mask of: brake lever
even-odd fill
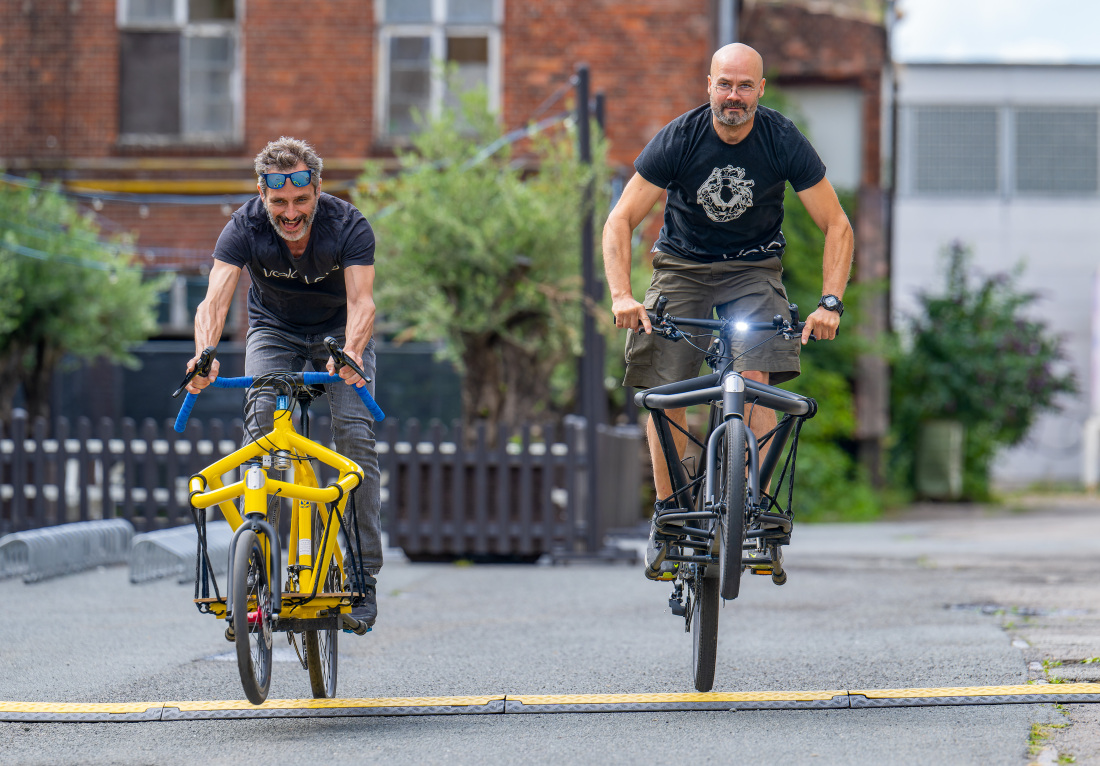
[[[172,398],[178,398],[194,377],[198,376],[203,377],[207,377],[210,373],[212,364],[216,351],[215,347],[207,347],[202,352],[194,368],[188,372],[179,387],[172,394]]]
[[[333,360],[336,371],[346,365],[359,375],[365,382],[370,383],[371,379],[351,358],[347,356],[341,348],[335,338],[329,336],[324,339],[324,343]]]

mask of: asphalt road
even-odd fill
[[[1100,508],[1087,502],[1030,515],[938,508],[939,513],[872,525],[799,527],[787,554],[788,584],[777,588],[766,578],[750,578],[722,612],[715,691],[863,689],[1017,684],[1049,679],[1060,654],[1067,679],[1084,680],[1100,650],[1093,629],[1092,575],[1100,548]],[[1088,763],[1090,705],[1036,704],[858,710],[454,716],[89,724],[0,723],[0,763],[233,763],[282,758],[295,762],[348,757],[362,763],[682,763],[704,758],[724,763],[755,761],[799,763],[1014,764],[1071,753]],[[365,638],[341,634],[338,697],[376,697],[691,692],[691,638],[667,609],[668,586],[646,581],[638,568],[621,565],[530,566],[410,564],[391,560],[380,575],[379,623]],[[32,585],[0,580],[0,701],[96,702],[243,699],[231,645],[222,638],[223,623],[194,610],[190,586],[166,581],[130,586],[125,568],[110,568]],[[270,699],[309,697],[308,677],[278,633]]]

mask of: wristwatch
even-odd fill
[[[840,315],[844,314],[843,302],[837,296],[830,294],[823,296],[820,300],[818,305],[830,311],[836,312]]]

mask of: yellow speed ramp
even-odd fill
[[[506,713],[589,712],[627,712],[651,710],[669,711],[757,709],[826,708],[848,708],[846,690],[826,691],[782,691],[628,694],[562,695],[509,695],[506,702]]]
[[[1088,683],[1062,683],[1058,684],[1032,684],[974,687],[959,687],[853,690],[848,691],[851,708],[945,705],[1010,704],[1065,702],[1100,702],[1100,684]]]
[[[825,709],[959,705],[1081,703],[1100,702],[1100,683],[1003,685],[999,686],[845,690],[619,694],[495,695],[440,697],[404,697],[271,700],[257,706],[245,701],[187,701],[112,703],[0,702],[0,721],[47,722],[106,722],[196,720],[247,718],[513,714],[518,713],[598,713],[664,711],[678,712],[786,709]]]

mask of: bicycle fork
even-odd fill
[[[266,514],[266,493],[264,489],[267,477],[261,465],[253,463],[245,471],[244,514],[241,525],[235,530],[229,546],[229,566],[227,574],[227,581],[233,584],[235,553],[241,535],[246,531],[251,531],[260,536],[266,536],[267,544],[270,554],[267,558],[268,572],[268,580],[271,591],[273,616],[276,620],[282,609],[282,593],[281,582],[278,576],[282,569],[281,558],[281,546],[277,532],[264,518]],[[232,586],[226,595],[226,620],[231,622],[234,608]]]

